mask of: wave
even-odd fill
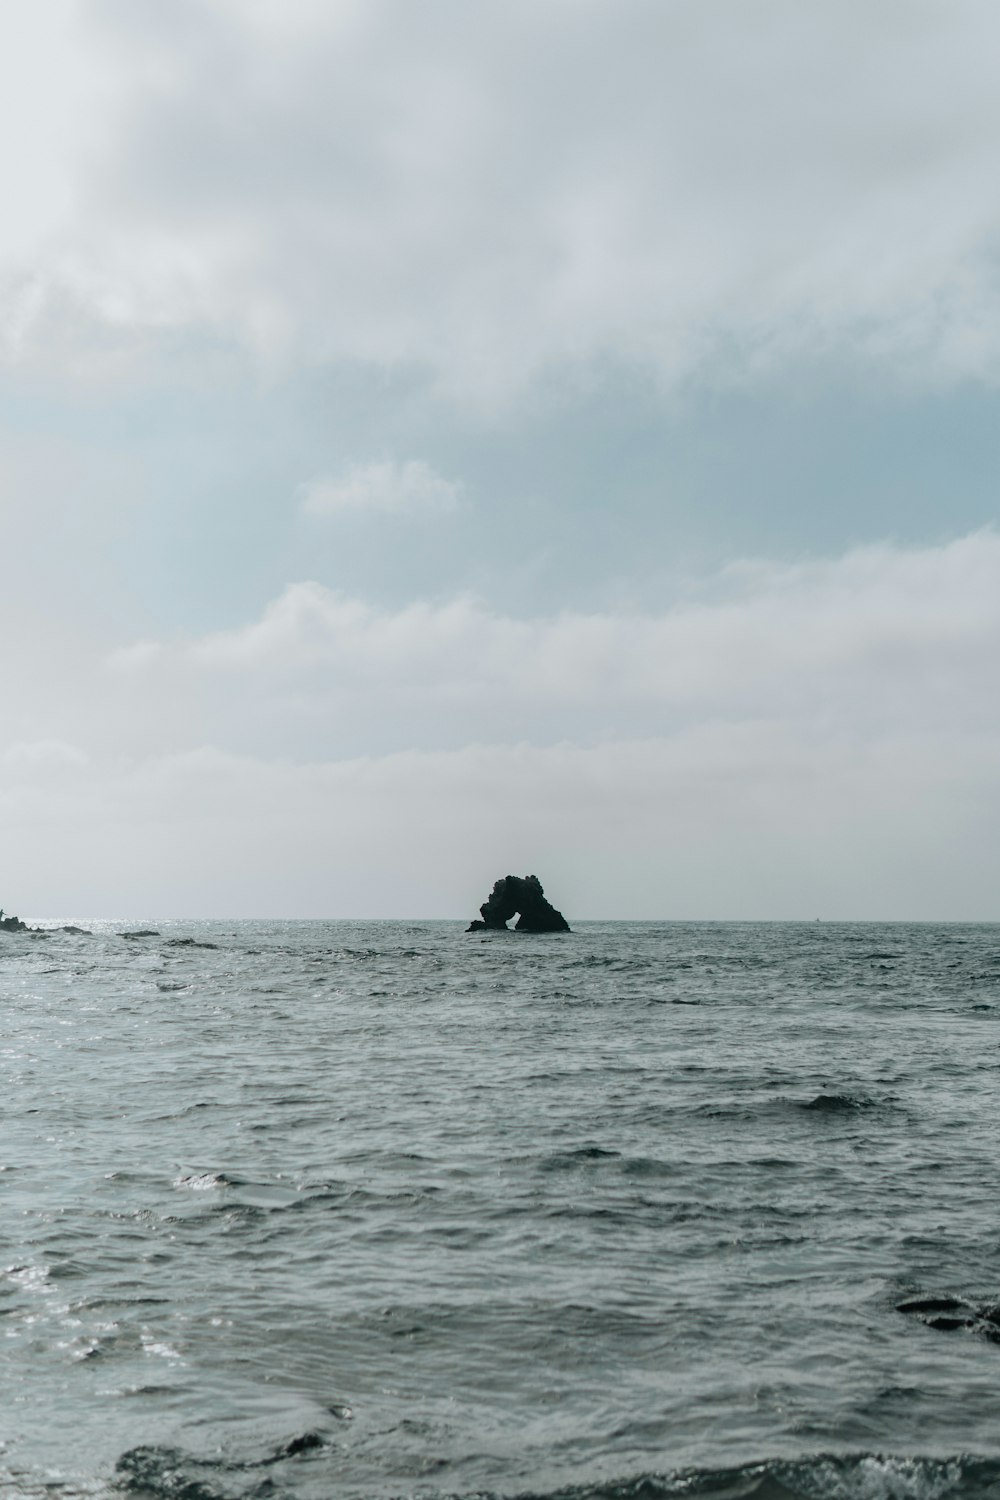
[[[941,1458],[865,1454],[845,1456],[821,1455],[789,1461],[770,1461],[717,1470],[689,1470],[670,1475],[642,1475],[630,1480],[567,1489],[545,1500],[696,1500],[696,1496],[717,1500],[946,1500],[953,1496],[968,1500],[996,1500],[1000,1492],[1000,1459],[968,1456]]]
[[[1000,1459],[980,1456],[927,1457],[875,1454],[819,1455],[792,1460],[770,1460],[734,1467],[645,1474],[548,1491],[476,1491],[473,1497],[444,1489],[433,1492],[444,1500],[499,1500],[503,1494],[514,1500],[871,1500],[996,1500],[1000,1493]],[[295,1471],[310,1466],[310,1493],[317,1483],[316,1467],[332,1457],[330,1439],[311,1431],[257,1457],[240,1461],[198,1458],[171,1447],[143,1446],[124,1453],[115,1468],[115,1491],[154,1500],[231,1500],[295,1492]]]
[[[709,1119],[730,1119],[763,1120],[785,1116],[792,1118],[802,1113],[823,1117],[836,1117],[867,1115],[877,1118],[897,1116],[901,1111],[901,1104],[897,1094],[872,1094],[860,1092],[824,1092],[804,1099],[786,1096],[738,1098],[697,1103],[691,1111],[694,1115]]]
[[[831,1113],[849,1113],[882,1107],[895,1101],[889,1100],[878,1100],[863,1095],[833,1093],[818,1095],[799,1106],[808,1110]]]
[[[115,1487],[118,1492],[158,1500],[163,1497],[179,1500],[231,1500],[235,1497],[275,1496],[275,1485],[269,1475],[259,1473],[304,1457],[315,1457],[316,1451],[327,1446],[327,1442],[319,1432],[305,1432],[260,1457],[236,1460],[198,1458],[173,1447],[143,1445],[129,1450],[119,1458],[115,1472]]]

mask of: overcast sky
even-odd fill
[[[0,903],[31,916],[473,916],[497,875],[536,872],[568,917],[996,919],[1000,914],[1000,88],[1000,11],[986,0],[231,0],[41,0],[0,11],[0,624]]]

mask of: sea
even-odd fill
[[[397,1497],[539,1497],[548,1500],[922,1499],[1000,1494],[1000,926],[944,924],[578,923],[571,934],[466,933],[459,921],[87,921],[41,921],[42,932],[0,933],[0,1496],[124,1500],[393,1500]]]

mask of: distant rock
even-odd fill
[[[13,916],[4,916],[0,912],[0,932],[15,933],[30,933],[34,936],[42,937],[49,936],[54,932],[64,932],[74,935],[83,935],[90,936],[94,935],[91,931],[74,925],[66,925],[56,928],[48,928],[31,927],[20,919]]]
[[[546,899],[541,884],[536,876],[519,877],[508,875],[497,880],[489,897],[480,908],[482,920],[474,920],[466,931],[507,931],[507,922],[514,916],[519,915],[514,930],[535,933],[567,932],[571,930],[567,921]]]
[[[131,940],[161,936],[157,930],[149,929],[140,929],[138,930],[129,930],[120,932],[119,936],[125,939]]]

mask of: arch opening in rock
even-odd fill
[[[536,933],[567,932],[571,930],[565,918],[545,897],[541,884],[536,876],[519,877],[508,875],[497,880],[490,895],[480,908],[481,920],[475,919],[466,930],[470,931],[509,930],[506,923],[516,915],[515,930]]]

